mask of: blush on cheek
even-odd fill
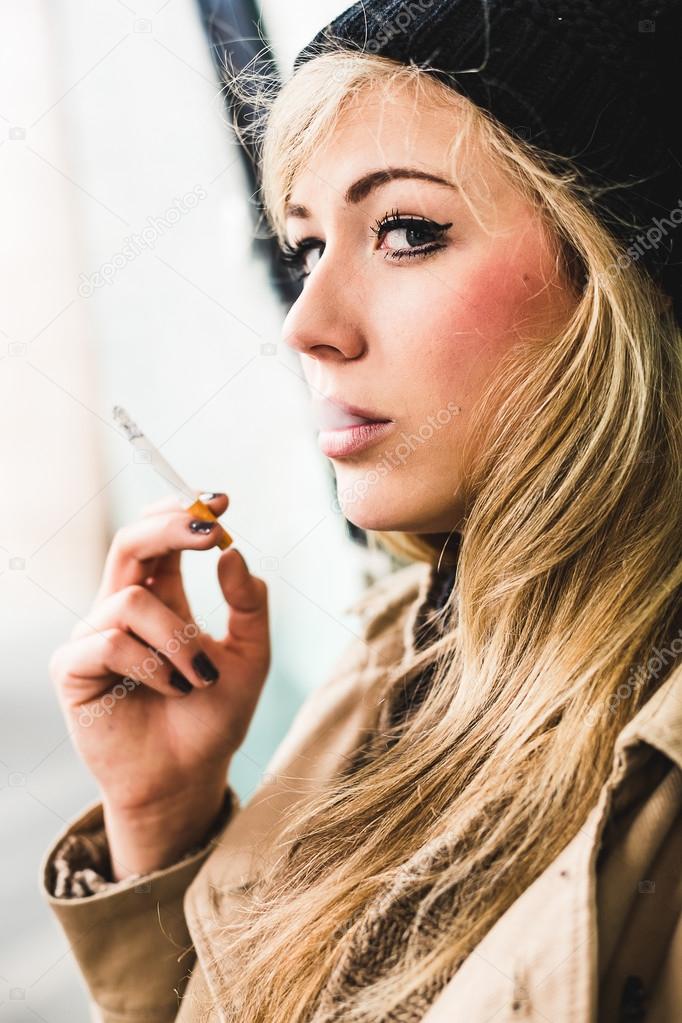
[[[451,323],[456,330],[478,336],[480,340],[497,347],[518,340],[519,336],[539,322],[546,323],[552,319],[554,298],[559,296],[555,288],[547,284],[552,269],[537,266],[530,251],[525,259],[512,262],[506,257],[493,257],[472,270],[458,288],[451,307]]]

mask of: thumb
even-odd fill
[[[218,560],[218,576],[221,589],[228,606],[228,628],[226,640],[268,646],[269,641],[268,620],[268,593],[265,581],[251,574],[241,552],[232,545]]]

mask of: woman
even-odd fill
[[[269,666],[267,589],[232,549],[217,562],[230,625],[222,642],[197,630],[181,586],[179,551],[213,547],[216,529],[199,533],[170,500],[116,534],[92,613],[53,658],[50,669],[76,742],[103,795],[56,838],[43,863],[44,892],[69,938],[102,1020],[237,1020],[252,1023],[522,1019],[671,1021],[681,1018],[682,678],[681,526],[682,312],[676,141],[657,104],[673,72],[666,60],[680,5],[564,4],[395,3],[355,4],[299,54],[294,74],[266,111],[262,166],[269,220],[303,288],[285,320],[284,339],[300,354],[345,515],[407,564],[374,586],[357,606],[366,620],[327,683],[308,699],[249,803],[241,808],[226,781],[230,760],[245,736]],[[141,682],[105,716],[92,711],[121,674]],[[158,671],[139,677],[150,646],[161,654]],[[227,508],[227,495],[204,495],[218,516]]]

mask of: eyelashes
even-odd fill
[[[374,222],[369,231],[382,243],[390,234],[397,233],[403,236],[402,247],[385,249],[383,257],[398,261],[407,258],[424,258],[446,247],[447,243],[444,239],[447,230],[452,226],[452,222],[439,223],[424,217],[409,215],[402,215],[398,209],[393,209]],[[285,242],[281,247],[281,259],[296,278],[302,279],[308,276],[311,271],[307,268],[307,254],[312,251],[325,249],[322,240],[310,237],[291,245]]]
[[[405,234],[406,247],[393,250],[387,250],[387,256],[397,259],[422,255],[444,247],[442,239],[446,231],[452,226],[452,222],[441,224],[426,218],[408,215],[404,217],[397,208],[376,221],[374,226],[369,229],[378,239],[384,239],[386,235],[395,232],[401,232]],[[417,241],[415,246],[410,245],[410,237],[414,240],[415,236],[426,235],[427,240]]]
[[[288,267],[292,275],[298,279],[308,276],[310,271],[305,269],[305,259],[308,252],[324,245],[320,241],[313,238],[306,238],[292,246],[285,242],[280,249],[280,257],[285,266]]]

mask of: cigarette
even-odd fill
[[[197,497],[202,491],[196,491],[189,487],[174,469],[170,465],[153,443],[147,438],[123,407],[113,406],[113,419],[123,430],[131,444],[148,455],[147,460],[171,487],[177,491],[181,506],[197,518],[208,521],[218,521],[211,509]],[[218,541],[219,548],[224,551],[233,543],[233,539],[219,523],[222,535]]]

